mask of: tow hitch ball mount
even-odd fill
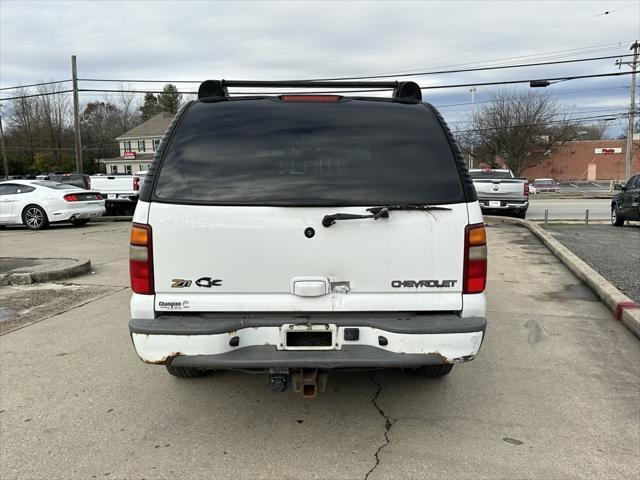
[[[291,384],[294,393],[300,393],[303,398],[311,399],[316,397],[318,393],[325,391],[328,377],[328,373],[324,372],[320,372],[316,369],[298,369],[276,368],[271,368],[268,372],[268,384],[270,389],[275,392],[285,392]]]

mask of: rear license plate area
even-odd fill
[[[302,325],[289,324],[281,326],[281,339],[279,347],[280,350],[329,350],[336,349],[336,332],[337,330],[335,325]]]

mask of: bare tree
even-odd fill
[[[29,146],[28,156],[31,164],[34,160],[35,135],[39,116],[39,107],[37,99],[32,97],[26,97],[28,90],[21,88],[16,91],[16,99],[10,101],[9,112],[9,129],[17,143],[25,144]]]
[[[132,89],[129,85],[121,84],[119,89],[122,91],[111,97],[107,97],[106,101],[116,106],[120,113],[120,117],[119,120],[121,133],[128,131],[140,122],[140,118],[139,103],[135,96],[135,94],[127,91]]]
[[[48,143],[52,153],[57,163],[61,166],[63,159],[63,151],[65,144],[69,144],[69,141],[72,135],[72,114],[71,99],[67,93],[58,93],[61,89],[60,85],[40,85],[37,90],[41,96],[37,97],[40,110],[40,116],[42,121],[43,139]]]
[[[577,123],[569,118],[549,95],[531,92],[525,94],[509,89],[501,89],[491,95],[490,102],[478,109],[472,118],[472,128],[467,132],[474,145],[474,157],[493,166],[500,159],[519,177],[526,168],[539,164],[556,149],[575,138],[578,127]]]

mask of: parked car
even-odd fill
[[[135,207],[138,197],[139,191],[139,182],[134,175],[92,175],[90,178],[90,188],[101,193],[105,200],[105,204],[108,215],[131,215]]]
[[[625,184],[615,184],[614,189],[620,191],[612,196],[611,205],[611,223],[615,226],[622,226],[626,220],[640,220],[640,173],[632,177]]]
[[[0,183],[0,225],[22,224],[32,230],[39,230],[45,228],[51,223],[69,222],[77,226],[86,224],[89,220],[105,213],[104,200],[99,193],[75,187],[71,185],[58,183],[45,180],[7,180]]]
[[[523,178],[516,178],[511,170],[507,169],[471,169],[470,172],[478,197],[479,202],[483,213],[510,214],[520,218],[525,218],[529,203],[529,182]]]
[[[547,192],[560,193],[561,191],[559,182],[553,179],[549,178],[542,178],[538,179],[535,179],[532,185],[533,188],[531,190],[536,194]]]
[[[438,111],[431,105],[403,95],[404,87],[397,87],[394,99],[314,95],[251,96],[222,101],[209,92],[204,82],[199,100],[191,101],[176,115],[146,176],[134,216],[130,242],[131,316],[129,327],[135,349],[143,362],[165,365],[170,374],[180,377],[196,377],[218,369],[262,370],[268,372],[270,386],[279,392],[291,384],[306,396],[315,396],[322,374],[332,369],[403,367],[434,378],[448,374],[455,363],[470,361],[479,353],[485,328],[487,253],[485,229],[475,190],[456,142]]]
[[[72,173],[65,173],[61,174],[55,173],[53,174],[43,174],[36,176],[36,179],[41,180],[49,180],[54,182],[72,185],[84,189],[90,189],[90,177],[87,175]]]

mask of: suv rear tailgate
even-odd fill
[[[457,311],[462,309],[462,283],[465,227],[467,223],[467,203],[442,205],[452,210],[422,211],[390,211],[389,218],[340,221],[328,228],[322,227],[323,215],[337,213],[367,214],[365,207],[295,207],[174,205],[153,202],[150,206],[148,222],[153,230],[155,305],[156,311],[210,312],[215,311],[427,311]],[[302,296],[291,293],[293,279],[305,281],[328,279],[328,293],[315,296]],[[304,233],[310,226],[316,234],[310,239]]]

